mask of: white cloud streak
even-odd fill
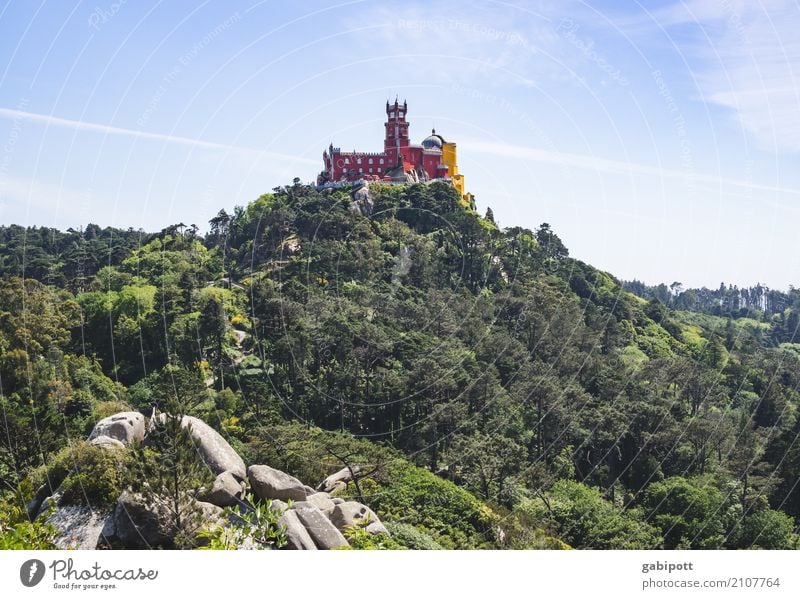
[[[691,181],[693,183],[705,183],[721,187],[730,186],[763,191],[796,195],[800,195],[800,190],[763,184],[742,180],[723,178],[672,169],[667,169],[640,164],[603,158],[595,156],[561,152],[497,142],[488,142],[475,139],[459,140],[459,146],[472,153],[479,153],[508,158],[515,158],[539,163],[556,165],[614,175],[644,175],[675,180]]]
[[[25,121],[63,128],[121,136],[138,139],[150,140],[218,151],[255,153],[262,157],[283,161],[294,164],[312,164],[317,165],[319,161],[292,155],[259,150],[251,148],[223,144],[185,137],[140,131],[106,125],[68,119],[13,109],[0,108],[0,118]]]

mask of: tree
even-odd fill
[[[664,540],[664,549],[715,549],[722,548],[724,537],[723,516],[725,512],[725,498],[717,488],[699,480],[680,477],[672,477],[650,485],[645,494],[643,504],[648,520],[661,530]]]
[[[165,514],[165,530],[177,548],[189,548],[197,545],[197,537],[203,523],[203,516],[197,499],[210,484],[212,479],[210,472],[198,455],[190,425],[185,418],[189,403],[176,387],[173,392],[161,397],[165,411],[158,413],[154,411],[145,444],[134,447],[135,460],[139,465],[138,479],[133,483],[133,490],[142,493],[146,504],[156,506]],[[166,386],[162,384],[157,387],[163,392]],[[163,378],[170,376],[167,370]]]

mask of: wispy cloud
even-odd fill
[[[57,127],[122,136],[139,139],[151,140],[197,148],[229,152],[233,151],[253,153],[266,158],[288,162],[294,164],[312,164],[317,165],[318,161],[293,155],[264,151],[253,148],[231,145],[184,137],[136,130],[88,122],[68,119],[13,109],[5,108],[0,108],[0,118],[27,121]]]
[[[492,84],[532,87],[540,83],[543,78],[564,77],[562,70],[554,62],[552,56],[561,56],[554,48],[563,44],[550,17],[529,8],[514,10],[500,10],[496,4],[480,2],[439,2],[420,5],[412,3],[395,3],[365,7],[354,17],[349,15],[343,19],[343,26],[355,30],[366,22],[376,24],[368,36],[354,35],[343,52],[343,59],[368,53],[386,57],[398,80],[414,81],[420,78],[439,83],[475,83],[481,81]]]
[[[42,224],[40,220],[42,215],[47,214],[52,216],[54,223],[60,207],[67,206],[74,215],[83,216],[88,212],[92,194],[88,191],[80,192],[67,187],[30,179],[8,176],[3,178],[0,188],[0,222],[9,222],[9,213],[13,214],[14,219],[21,221],[24,214],[32,214],[36,215],[38,223]]]
[[[747,0],[683,0],[651,13],[655,22],[670,32],[697,25],[696,33],[691,44],[679,44],[692,62],[698,61],[698,80],[704,100],[732,110],[738,122],[765,148],[795,151],[800,150],[800,40],[797,33],[800,28],[800,10],[795,0],[762,0],[758,2]],[[676,35],[674,39],[679,43],[683,36]]]
[[[474,139],[459,139],[459,145],[472,153],[480,153],[509,158],[515,158],[534,162],[615,175],[644,175],[674,180],[691,181],[691,183],[704,183],[721,187],[728,186],[795,195],[800,195],[800,189],[795,189],[761,184],[749,181],[702,175],[680,170],[662,168],[630,162],[613,160],[595,156],[547,150],[498,142],[490,142]]]

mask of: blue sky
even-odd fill
[[[321,169],[321,151],[331,142],[346,149],[381,150],[386,98],[408,99],[412,138],[421,140],[431,128],[458,143],[460,167],[481,211],[490,205],[502,226],[551,224],[575,256],[621,277],[698,286],[765,283],[778,289],[800,284],[797,225],[800,202],[800,85],[800,8],[795,1],[673,0],[662,2],[375,2],[175,2],[94,0],[88,3],[11,1],[0,8],[0,222],[67,228],[89,223],[154,230],[178,221],[203,225],[220,208],[243,204],[296,176],[310,182]]]

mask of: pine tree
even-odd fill
[[[153,415],[145,443],[134,449],[136,459],[140,466],[139,479],[133,484],[134,490],[142,493],[146,504],[156,506],[163,515],[163,525],[169,537],[174,539],[174,545],[179,548],[194,547],[197,543],[197,536],[203,523],[203,514],[198,503],[198,496],[211,484],[211,474],[197,452],[190,424],[184,422],[188,403],[177,388],[164,402],[165,412]]]

